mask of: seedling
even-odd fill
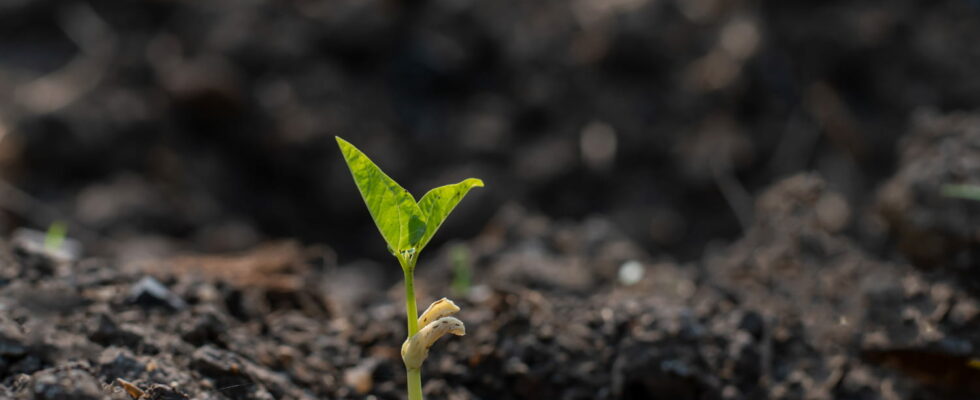
[[[47,250],[56,251],[60,249],[66,238],[68,228],[66,223],[59,220],[52,223],[45,234],[44,242],[44,246]]]
[[[465,325],[452,315],[460,310],[452,301],[444,298],[432,303],[419,318],[417,311],[413,277],[418,256],[450,213],[471,188],[484,186],[480,179],[470,178],[458,183],[435,188],[426,193],[417,203],[412,195],[388,176],[363,153],[347,141],[337,137],[338,144],[364,201],[391,254],[397,259],[404,273],[406,302],[406,315],[408,336],[402,346],[401,352],[407,373],[408,400],[422,400],[420,368],[427,356],[429,349],[436,340],[448,333],[460,336],[465,335]]]

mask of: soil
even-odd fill
[[[459,304],[468,335],[440,340],[423,366],[424,391],[429,399],[980,399],[980,202],[943,195],[943,184],[980,184],[980,54],[971,38],[980,37],[980,9],[975,1],[851,3],[610,0],[542,1],[131,2],[24,0],[0,4],[0,240],[0,399],[404,399],[405,374],[399,351],[406,334],[400,269],[385,253],[331,137],[337,133],[355,143],[412,192],[476,175],[488,185],[469,194],[421,258],[415,283],[420,308],[446,295]],[[69,223],[68,239],[57,250],[45,245],[44,230],[57,220]]]
[[[980,303],[954,274],[928,272],[869,256],[841,232],[851,212],[846,202],[816,175],[798,175],[780,182],[759,196],[754,214],[760,216],[742,238],[688,266],[652,257],[601,217],[578,223],[552,221],[514,206],[504,208],[475,239],[455,245],[467,249],[478,284],[456,297],[469,335],[439,343],[424,366],[425,390],[430,398],[693,399],[739,399],[743,398],[964,399],[980,396],[980,370],[970,365],[980,341]],[[3,396],[13,398],[130,398],[118,378],[140,388],[147,399],[403,398],[404,377],[398,346],[405,334],[400,289],[385,278],[384,264],[341,268],[331,250],[280,241],[244,253],[219,256],[186,256],[141,263],[121,264],[102,259],[63,261],[19,243],[6,243],[2,260],[2,352]],[[443,251],[419,265],[418,294],[423,305],[449,288],[454,268],[451,251]],[[621,265],[637,261],[645,272],[638,281],[622,282],[617,275]]]

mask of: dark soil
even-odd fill
[[[443,1],[227,2],[216,4],[162,1],[19,0],[0,7],[0,117],[0,176],[35,199],[6,205],[3,231],[27,224],[43,229],[54,219],[72,219],[89,252],[127,252],[134,243],[163,256],[177,248],[208,252],[246,249],[266,238],[290,237],[343,249],[344,257],[384,260],[331,136],[340,135],[355,143],[413,192],[473,175],[495,185],[463,206],[435,240],[474,236],[500,206],[511,201],[555,219],[605,215],[644,248],[684,260],[697,260],[708,242],[738,238],[751,215],[751,199],[739,195],[735,181],[754,194],[779,179],[803,171],[817,171],[859,208],[871,203],[876,184],[893,173],[896,163],[894,147],[915,111],[926,108],[942,112],[980,107],[979,55],[970,38],[980,36],[980,10],[974,1],[906,2],[859,6],[844,2],[753,2],[620,0],[606,7],[603,1]],[[61,72],[70,79],[55,87],[72,101],[45,100],[44,79]],[[65,70],[72,60],[90,62],[92,70]],[[581,149],[611,144],[612,155]]]
[[[333,135],[348,137],[412,192],[476,175],[488,183],[465,199],[421,258],[416,282],[420,308],[445,295],[460,304],[468,335],[440,340],[423,368],[424,390],[428,399],[980,399],[980,202],[943,196],[943,184],[980,184],[980,7],[976,1],[856,3],[830,2],[678,0],[472,1],[463,0],[242,2],[18,0],[0,6],[0,399],[403,399],[405,375],[399,352],[405,333],[401,271],[384,250],[335,147]],[[68,221],[70,239],[57,250],[45,249],[43,232],[53,221]],[[472,271],[471,285],[453,281],[460,268]]]
[[[980,342],[980,304],[950,273],[927,273],[871,257],[840,232],[851,212],[847,203],[814,175],[796,175],[760,195],[755,212],[759,217],[743,238],[690,266],[653,258],[601,217],[578,223],[555,222],[510,206],[493,218],[483,233],[467,243],[479,284],[457,298],[469,335],[439,343],[424,366],[425,390],[431,398],[692,399],[762,398],[935,399],[977,398],[980,370],[969,365]],[[63,263],[15,244],[4,247],[3,265],[2,373],[6,398],[129,398],[116,379],[122,379],[146,390],[147,398],[313,399],[318,398],[402,398],[404,380],[398,348],[405,332],[398,285],[385,278],[384,265],[363,264],[356,271],[336,265],[334,254],[324,248],[304,248],[289,242],[270,244],[247,253],[223,256],[188,256],[130,265],[94,259]],[[419,265],[419,296],[423,304],[446,292],[453,271],[448,250]],[[617,280],[619,266],[630,261],[640,262],[646,274],[630,286]]]

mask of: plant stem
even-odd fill
[[[421,374],[419,369],[407,369],[408,393],[409,400],[423,400],[421,385]]]
[[[413,277],[414,271],[414,262],[409,265],[403,265],[405,284],[406,306],[407,329],[409,338],[414,335],[419,331],[417,319],[418,317],[415,294],[414,293],[414,281]]]
[[[399,261],[403,269],[405,282],[407,330],[409,338],[419,332],[417,306],[414,291],[414,276],[415,259],[408,261],[399,256]],[[421,374],[419,369],[411,369],[406,367],[408,396],[409,400],[423,400],[421,385]]]

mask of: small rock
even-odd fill
[[[35,374],[33,388],[35,399],[40,400],[97,400],[103,397],[98,380],[88,372],[80,368],[71,368],[67,369],[50,369],[41,371]]]
[[[102,314],[99,318],[97,325],[89,336],[92,341],[106,346],[113,345],[118,345],[133,349],[140,348],[144,341],[141,335],[121,327],[108,315]]]
[[[131,351],[127,349],[116,347],[109,347],[100,354],[99,359],[99,373],[104,376],[128,379],[136,379],[146,370],[146,366],[134,357]]]
[[[12,321],[4,320],[0,322],[0,358],[11,357],[19,357],[25,354],[27,347],[24,343],[24,338],[20,328],[17,324]]]
[[[203,345],[209,342],[218,343],[223,343],[222,334],[227,330],[227,323],[221,319],[218,313],[209,310],[191,320],[181,320],[180,331],[181,338],[189,343],[199,346]]]
[[[638,283],[643,278],[645,271],[644,267],[639,261],[631,260],[622,264],[619,269],[618,277],[621,284],[628,286]]]
[[[131,302],[145,306],[165,306],[175,310],[181,310],[187,306],[186,302],[161,283],[152,277],[143,277],[137,284],[132,287],[129,298]]]
[[[215,387],[220,388],[227,395],[238,398],[247,396],[256,389],[254,380],[243,371],[242,362],[236,354],[207,345],[193,352],[191,367],[199,372],[204,376],[213,380]]]
[[[374,358],[369,358],[353,368],[347,370],[344,374],[344,380],[347,385],[355,389],[358,394],[364,395],[371,391],[374,384],[372,375],[378,364],[378,360]]]
[[[190,398],[187,395],[169,386],[158,384],[153,384],[150,388],[145,391],[143,399],[150,400],[186,400]]]

